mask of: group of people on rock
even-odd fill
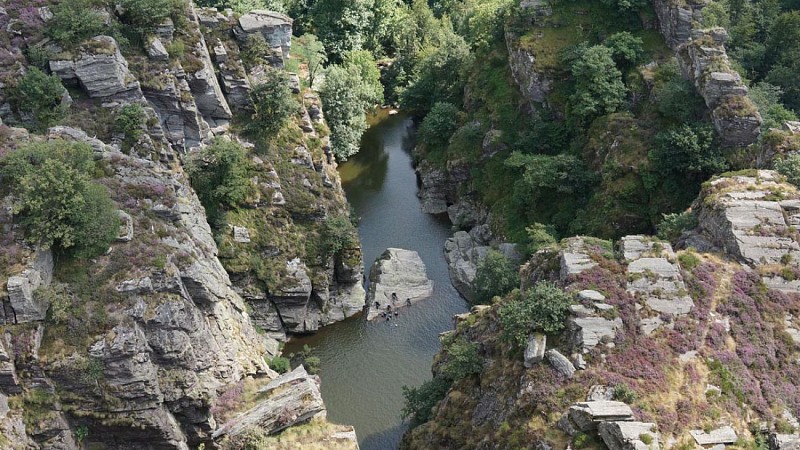
[[[399,317],[399,313],[398,308],[392,309],[392,305],[398,301],[398,296],[394,291],[391,295],[391,303],[386,304],[386,310],[381,312],[381,317],[385,318],[387,322],[391,321],[393,315],[395,318]],[[376,299],[375,306],[376,310],[381,308],[381,304]],[[411,306],[411,299],[407,297],[406,302],[406,306]]]

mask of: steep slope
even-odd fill
[[[480,371],[456,380],[433,409],[430,420],[407,433],[403,448],[568,448],[689,448],[719,444],[741,448],[788,448],[800,441],[797,361],[800,351],[795,318],[800,308],[800,294],[795,283],[797,237],[792,234],[798,190],[772,171],[752,171],[722,176],[706,183],[693,208],[699,219],[698,228],[683,235],[686,248],[674,253],[669,243],[643,236],[625,236],[612,248],[611,243],[577,236],[537,253],[522,269],[522,290],[456,319],[457,329],[443,337],[443,347],[434,364],[434,381],[448,375],[446,366],[461,356],[454,343],[466,342],[476,346]],[[503,336],[510,323],[502,311],[537,283],[553,280],[573,298],[561,332],[530,336],[526,346],[515,345]]]
[[[359,245],[322,255],[302,246],[322,232],[324,219],[338,217],[348,222],[347,206],[332,159],[323,155],[325,126],[318,99],[295,83],[295,94],[305,105],[277,139],[250,143],[238,134],[248,118],[249,86],[259,85],[253,75],[225,69],[233,64],[242,68],[232,30],[239,18],[205,10],[199,15],[188,1],[137,44],[106,35],[94,36],[66,49],[41,37],[52,15],[48,9],[14,5],[0,11],[2,19],[22,26],[10,28],[1,69],[5,86],[14,86],[31,68],[25,57],[34,46],[47,55],[46,66],[65,83],[63,106],[68,108],[63,124],[34,133],[1,124],[0,155],[12,153],[30,143],[49,142],[61,147],[80,142],[91,148],[97,169],[93,179],[110,193],[120,220],[119,236],[106,253],[88,260],[28,246],[24,228],[14,220],[12,187],[1,183],[0,318],[3,332],[0,341],[0,448],[193,448],[261,439],[304,421],[307,442],[338,440],[343,448],[358,448],[351,429],[325,423],[318,378],[297,371],[281,376],[266,365],[278,352],[286,332],[308,332],[359,312],[364,303]],[[225,223],[211,223],[194,190],[183,165],[216,140],[233,141],[247,149],[251,181],[261,196],[246,208],[226,210]],[[32,126],[5,90],[0,96],[3,123]],[[133,133],[118,126],[127,107],[137,107],[144,115]],[[302,290],[292,288],[299,276],[285,272],[292,264],[305,270]],[[217,64],[212,62],[205,34],[232,37],[213,43]],[[110,33],[123,17],[102,11]],[[288,41],[291,20],[281,15],[279,27]],[[235,258],[262,263],[260,270],[236,263]],[[233,53],[226,61],[220,58],[225,46]],[[239,418],[247,416],[249,426],[237,425]],[[290,57],[284,52],[275,64]]]

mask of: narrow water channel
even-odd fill
[[[466,311],[467,305],[451,285],[442,247],[450,232],[449,221],[422,213],[417,195],[417,186],[410,153],[413,143],[411,120],[401,115],[389,116],[378,117],[364,136],[359,154],[340,166],[340,172],[348,199],[360,218],[359,229],[367,271],[375,259],[388,247],[398,247],[417,251],[426,265],[429,276],[435,283],[433,297],[401,311],[397,325],[384,322],[367,323],[362,316],[327,327],[315,335],[294,340],[285,348],[285,353],[296,351],[307,343],[321,360],[322,394],[328,409],[328,418],[333,422],[354,425],[362,450],[385,450],[396,449],[406,428],[400,417],[403,404],[402,385],[417,386],[429,379],[432,359],[439,347],[438,334],[452,328],[452,316]]]

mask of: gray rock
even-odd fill
[[[570,360],[555,349],[546,350],[545,356],[548,360],[555,371],[566,378],[572,378],[576,370],[574,366]]]
[[[150,40],[147,46],[147,53],[149,58],[153,60],[160,61],[165,61],[169,59],[169,54],[167,50],[159,38],[154,38]]]
[[[540,333],[536,333],[529,336],[527,345],[524,354],[524,365],[526,368],[530,368],[539,363],[543,360],[545,354],[546,344],[546,335]]]
[[[10,344],[6,340],[4,335],[0,335],[0,392],[6,393],[12,395],[22,392],[17,375],[13,355],[13,349]]]
[[[458,292],[468,300],[474,300],[474,294],[473,285],[476,274],[477,268],[489,249],[489,247],[479,245],[467,232],[459,231],[447,240],[444,247],[445,258],[448,264],[448,269],[451,281]]]
[[[609,450],[637,450],[660,449],[659,436],[655,431],[656,425],[652,423],[634,422],[601,422],[598,427],[599,434]],[[645,444],[641,439],[642,435],[649,436],[651,440],[651,444]]]
[[[614,394],[614,389],[610,387],[602,385],[595,385],[591,386],[587,395],[586,402],[601,401],[609,401],[613,400]]]
[[[393,309],[407,306],[407,299],[412,303],[431,297],[433,290],[433,282],[427,277],[425,265],[417,252],[394,248],[389,248],[376,260],[371,269],[369,278],[370,282],[367,300],[368,312],[367,317],[369,321],[379,317],[385,306],[391,304]],[[375,308],[374,304],[377,300],[381,308]],[[392,293],[396,294],[396,300],[393,299]]]
[[[133,97],[141,98],[141,91],[138,83],[128,70],[128,63],[122,55],[115,39],[109,36],[98,36],[89,40],[79,48],[77,57],[70,61],[66,60],[55,60],[50,62],[50,69],[63,80],[68,81],[76,79],[92,98],[103,98],[132,93]]]
[[[241,243],[247,243],[251,242],[249,230],[245,227],[233,226],[233,236],[234,242]]]
[[[260,33],[271,47],[280,49],[284,58],[288,58],[291,46],[292,24],[292,19],[285,15],[275,12],[264,10],[255,10],[243,15],[239,19],[239,26],[235,31],[239,40],[245,43],[248,35],[256,33]]]
[[[576,237],[566,240],[564,249],[561,253],[560,264],[560,276],[562,280],[566,280],[569,276],[579,274],[596,266],[598,264],[590,258],[583,238],[579,237]]]
[[[622,320],[619,318],[612,320],[606,319],[602,317],[584,317],[582,318],[572,318],[568,319],[567,328],[570,332],[572,348],[579,352],[586,352],[596,346],[604,338],[613,339],[616,334],[616,330],[622,328]]]
[[[127,213],[119,209],[117,212],[120,222],[120,226],[118,234],[116,240],[119,242],[129,242],[133,239],[134,235],[134,231],[133,218]]]
[[[418,193],[422,203],[422,211],[429,214],[440,214],[447,213],[448,209],[448,191],[451,187],[449,184],[446,172],[440,169],[430,167],[427,163],[423,162],[417,169],[421,176],[422,185]]]
[[[577,296],[578,300],[592,302],[601,302],[605,301],[605,296],[602,294],[594,290],[583,290],[579,292],[578,291]]]
[[[224,45],[221,41],[218,41],[216,45],[212,48],[214,61],[219,64],[227,62],[228,58],[228,53]]]
[[[661,258],[674,258],[675,255],[670,244],[651,237],[647,237],[642,235],[631,235],[623,237],[620,241],[620,250],[624,259],[630,261],[636,260],[644,257]]]
[[[770,450],[800,450],[800,434],[785,434],[771,433],[769,440]]]
[[[553,81],[550,74],[536,66],[536,56],[532,53],[524,48],[519,43],[519,39],[514,34],[507,32],[505,37],[506,43],[509,53],[509,65],[511,69],[512,76],[521,93],[526,101],[533,104],[546,104],[547,97],[552,88]]]
[[[729,426],[723,426],[707,433],[703,430],[690,430],[690,435],[694,438],[698,445],[702,446],[722,444],[734,444],[738,438],[734,429]]]
[[[49,305],[42,297],[33,294],[37,288],[49,286],[51,282],[53,271],[53,256],[50,250],[36,251],[26,270],[21,273],[8,278],[6,288],[10,305],[14,315],[14,323],[22,323],[34,321],[44,320]]]
[[[570,421],[575,425],[578,430],[585,432],[597,429],[601,422],[625,422],[633,420],[633,413],[630,407],[626,403],[615,401],[592,401],[588,402],[579,402],[570,407],[568,414]]]
[[[688,314],[694,305],[693,300],[689,297],[679,269],[677,265],[664,258],[642,257],[631,262],[627,268],[629,280],[627,286],[628,292],[642,299],[653,310],[660,313],[670,314],[676,316]]]
[[[269,383],[269,385],[260,392],[267,397],[253,408],[236,417],[221,427],[212,434],[215,439],[225,436],[236,436],[245,432],[248,428],[257,427],[268,434],[273,434],[294,425],[306,422],[317,415],[324,416],[325,409],[320,391],[318,378],[307,374],[301,364],[293,371],[283,375]]]

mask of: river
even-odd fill
[[[284,353],[296,351],[307,343],[321,360],[322,394],[328,410],[328,417],[332,422],[353,425],[356,429],[361,450],[385,450],[396,449],[407,426],[400,418],[403,405],[402,386],[417,386],[430,378],[432,358],[440,346],[437,335],[452,328],[452,316],[467,311],[467,305],[450,283],[447,266],[443,253],[443,244],[451,233],[449,221],[423,213],[417,195],[417,183],[410,153],[413,143],[413,128],[410,120],[402,115],[388,116],[384,114],[373,118],[373,124],[363,137],[360,152],[339,167],[345,193],[360,219],[359,230],[367,272],[374,260],[388,247],[397,247],[417,251],[426,265],[429,278],[434,281],[434,294],[431,298],[401,310],[397,326],[382,321],[367,323],[361,316],[323,328],[315,335],[294,339],[288,344]]]

